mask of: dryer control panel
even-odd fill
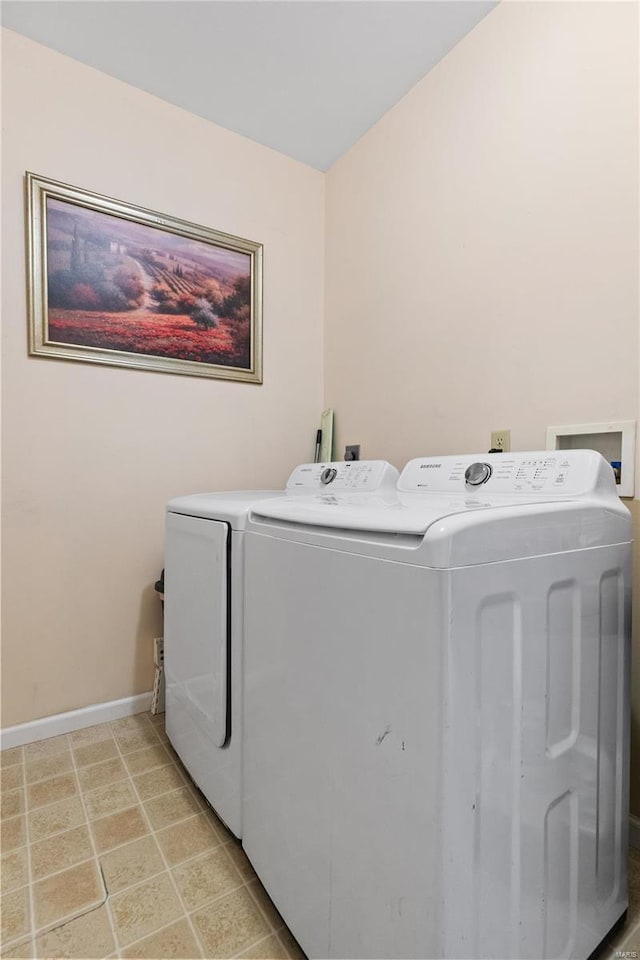
[[[399,480],[398,489],[407,492],[462,492],[481,489],[483,493],[541,495],[546,499],[558,495],[566,499],[596,492],[610,492],[617,496],[613,469],[597,452],[589,450],[568,450],[566,451],[512,452],[504,454],[483,454],[413,459],[406,465]]]
[[[399,475],[397,469],[387,462],[380,460],[362,460],[356,461],[303,464],[295,468],[290,476],[286,487],[287,493],[303,493],[308,495],[314,492],[353,491],[372,491],[384,489],[395,489]]]

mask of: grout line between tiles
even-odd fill
[[[205,957],[205,951],[190,916],[186,910],[185,906],[165,855],[159,843],[156,842],[159,852],[179,903],[182,907],[183,911],[196,943],[200,949],[202,957]],[[151,822],[132,777],[130,778],[133,790],[138,800],[142,814],[151,834],[155,837],[155,830]],[[120,954],[123,946],[117,938],[116,943],[119,949]],[[123,757],[120,747],[116,739],[116,747]],[[157,931],[151,931],[148,936]],[[175,922],[181,918],[175,918]]]
[[[246,886],[246,883],[232,864],[231,865],[238,877],[239,882],[232,888],[226,889],[221,893],[212,896],[206,899],[194,907],[188,907],[181,896],[181,899],[184,904],[186,912],[190,914],[195,914],[206,907],[211,905],[231,894],[236,892]],[[184,864],[193,862],[191,861],[185,861],[177,866],[182,867]]]
[[[36,927],[34,935],[34,946],[36,939],[64,926],[73,921],[79,919],[96,910],[105,904],[106,899],[91,902],[82,912],[72,912],[63,916],[58,918],[50,924],[46,924],[41,927]]]
[[[26,780],[26,786],[31,787],[44,783],[50,780],[58,778],[72,773],[72,765],[70,768],[41,778],[36,780]],[[65,754],[63,753],[55,756],[62,756]],[[32,761],[32,763],[37,763],[40,761]],[[25,775],[26,773],[26,764],[25,766]]]
[[[258,940],[254,941],[249,944],[244,946],[240,952],[233,954],[232,960],[241,960],[244,956],[245,952],[257,946],[262,943],[267,941],[273,935],[271,931],[268,934],[262,937]]]
[[[186,917],[178,917],[173,919],[169,922],[158,928],[150,933],[143,936],[133,941],[129,942],[121,949],[129,949],[136,946],[150,936],[153,936],[170,928],[174,924],[179,922]],[[116,957],[120,957],[120,950],[118,953],[110,956]],[[195,940],[199,947],[200,945],[199,940]]]
[[[91,855],[71,864],[39,877],[33,877],[33,884],[55,877],[68,870],[82,865],[89,862],[95,857],[92,853]],[[71,830],[66,832],[70,832],[79,828],[84,825],[78,825],[78,827],[71,828]],[[83,826],[86,826],[89,833],[88,824]],[[61,833],[54,836],[61,836]],[[35,844],[30,845],[34,846]]]
[[[232,960],[242,960],[246,952],[253,949],[277,934],[270,930],[268,934],[255,941],[253,941],[249,944],[245,945],[238,953],[234,954]]]

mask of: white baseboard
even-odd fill
[[[149,710],[151,706],[152,693],[148,692],[134,696],[93,705],[67,712],[8,727],[0,730],[0,745],[2,750],[53,737],[87,727],[114,720]]]
[[[640,849],[640,818],[630,814],[629,823],[629,845],[634,847]]]

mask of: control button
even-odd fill
[[[490,477],[492,473],[492,469],[490,465],[485,463],[477,462],[470,465],[465,472],[465,480],[467,484],[474,486],[480,485],[486,482]]]
[[[337,469],[335,468],[328,467],[323,470],[320,476],[320,480],[322,484],[326,485],[332,482],[335,478],[337,474]]]

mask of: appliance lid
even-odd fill
[[[311,497],[282,498],[254,504],[251,509],[252,518],[270,519],[293,524],[328,527],[336,529],[421,536],[425,534],[432,525],[451,515],[507,506],[525,506],[533,502],[539,503],[540,499],[531,500],[519,499],[515,505],[512,498],[495,496],[490,499],[463,495],[431,494],[427,497],[398,493],[385,496],[373,494],[318,495]]]
[[[197,518],[226,521],[234,529],[239,529],[244,527],[247,514],[254,503],[268,499],[283,496],[283,491],[267,490],[246,490],[196,494],[178,497],[171,499],[167,506],[167,513],[180,514]]]
[[[322,491],[340,492],[375,491],[395,491],[399,475],[397,469],[387,462],[380,460],[359,461],[299,464],[290,474],[286,488],[287,498],[308,497]],[[229,523],[233,529],[245,529],[248,512],[254,503],[265,500],[285,497],[285,490],[240,490],[195,494],[173,498],[167,505],[167,512],[205,519],[221,520]]]

